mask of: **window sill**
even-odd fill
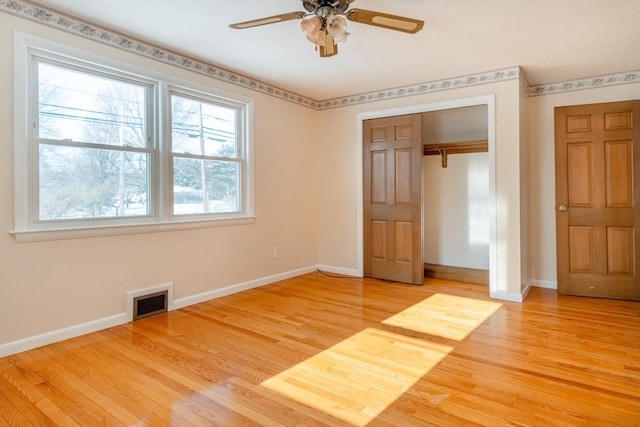
[[[237,218],[206,220],[182,221],[144,224],[117,225],[59,229],[37,230],[12,231],[17,243],[74,239],[100,237],[105,237],[134,234],[154,233],[158,232],[188,230],[205,228],[251,224],[255,222],[255,216],[245,216],[247,217]]]

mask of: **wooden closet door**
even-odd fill
[[[561,107],[555,108],[556,148],[556,212],[558,271],[558,292],[564,294],[634,300],[640,300],[640,276],[638,272],[640,240],[640,186],[638,182],[640,175],[640,101],[621,102]]]
[[[424,272],[422,250],[422,157],[421,114],[366,120],[363,125],[364,173],[364,276],[422,285]]]

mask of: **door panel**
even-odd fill
[[[387,221],[373,220],[371,223],[371,258],[383,261],[388,261],[387,250],[387,245],[388,241],[387,236]]]
[[[575,226],[571,226],[569,229],[569,240],[570,272],[588,272],[590,273],[595,272],[593,239],[593,227]]]
[[[411,264],[413,261],[413,224],[410,222],[396,221],[396,262],[401,263],[406,263]]]
[[[636,259],[633,242],[633,228],[625,227],[607,227],[607,248],[609,248],[607,255],[608,263],[608,273],[612,274],[633,276],[633,261],[635,257]]]
[[[368,120],[363,123],[364,171],[364,276],[415,284],[423,284],[422,241],[421,222],[422,158],[421,114]]]
[[[558,264],[558,292],[562,294],[640,300],[640,276],[638,269],[637,249],[640,245],[640,186],[637,182],[640,175],[640,101],[621,102],[556,108],[556,217]]]
[[[613,130],[632,129],[632,116],[631,112],[627,111],[626,112],[616,113],[605,113],[605,130]]]
[[[568,160],[567,164],[569,184],[568,188],[569,192],[569,205],[573,207],[581,206],[584,207],[591,207],[593,203],[591,198],[593,193],[591,187],[592,180],[591,151],[591,143],[579,144],[573,143],[567,145],[567,154]]]
[[[370,184],[371,192],[371,202],[375,204],[386,204],[387,200],[387,194],[386,190],[387,186],[386,171],[387,170],[386,151],[376,151],[371,153],[371,180]]]
[[[605,170],[607,207],[616,207],[633,208],[633,185],[632,162],[632,141],[623,141],[613,142],[607,141],[605,144]]]
[[[412,205],[412,180],[413,175],[411,159],[412,151],[411,149],[400,149],[395,151],[395,194],[396,196],[395,205]]]

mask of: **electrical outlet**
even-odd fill
[[[274,247],[273,250],[273,258],[276,259],[280,257],[280,251],[279,247]]]

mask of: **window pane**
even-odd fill
[[[148,178],[149,158],[148,154],[98,149],[59,146],[42,144],[40,148],[39,173],[39,220],[73,219],[104,218],[149,215],[148,195],[147,190],[149,186]]]
[[[39,137],[60,140],[64,139],[91,143],[137,147],[146,147],[145,123],[145,87],[140,86],[42,63],[38,63],[39,79],[39,103],[38,107],[39,117]]]
[[[174,215],[213,213],[219,213],[240,212],[240,205],[238,195],[238,189],[240,184],[239,175],[240,163],[232,161],[218,161],[176,157],[173,164],[174,170]]]
[[[236,110],[210,103],[203,102],[178,96],[172,94],[172,152],[176,153],[213,156],[218,157],[237,157],[236,130]]]

